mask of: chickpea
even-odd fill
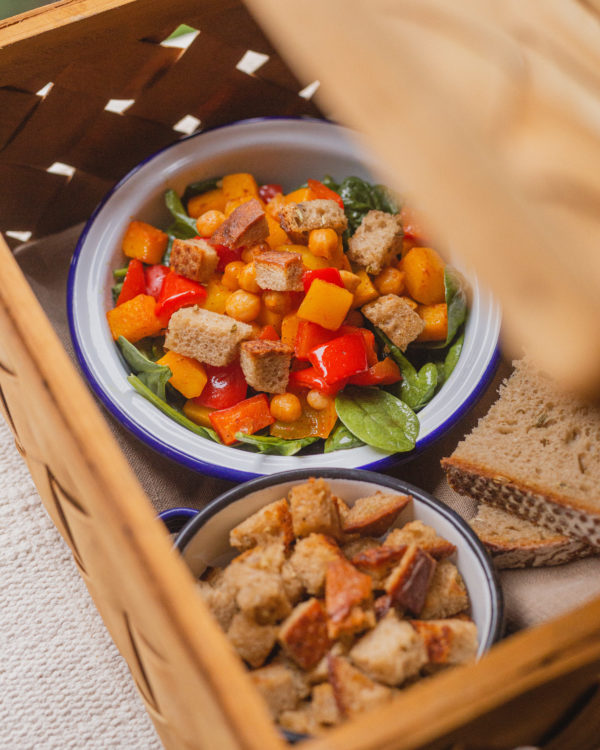
[[[392,266],[390,266],[382,270],[374,280],[374,285],[381,295],[393,294],[400,295],[404,289],[404,272]]]
[[[292,308],[292,301],[290,295],[286,292],[268,290],[264,292],[262,297],[265,308],[272,312],[282,315],[284,315],[290,312]]]
[[[332,398],[329,396],[319,391],[315,390],[310,390],[306,397],[308,405],[312,408],[319,411],[328,408],[332,403]]]
[[[260,293],[261,289],[256,281],[256,271],[254,262],[246,264],[240,271],[238,275],[238,283],[241,289],[254,294]]]
[[[202,214],[198,219],[196,223],[198,234],[204,237],[210,237],[221,225],[225,220],[226,217],[224,213],[218,210],[209,210]]]
[[[298,420],[302,414],[302,408],[301,403],[298,397],[292,393],[286,392],[286,393],[274,395],[271,400],[270,405],[270,411],[273,418],[279,421],[288,423]]]
[[[225,310],[226,314],[233,318],[242,322],[249,323],[255,320],[260,313],[261,305],[260,297],[243,289],[238,289],[229,296],[225,304]]]
[[[327,258],[331,258],[336,252],[338,248],[338,236],[334,229],[328,228],[322,229],[315,229],[310,232],[308,242],[308,248],[315,256]]]
[[[241,271],[246,265],[240,261],[232,261],[226,265],[223,274],[221,281],[224,286],[229,289],[234,290],[239,289],[239,283],[238,279]]]

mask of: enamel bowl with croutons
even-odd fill
[[[250,481],[216,499],[183,529],[175,542],[198,582],[198,590],[250,673],[251,679],[266,701],[275,721],[285,730],[314,735],[392,697],[406,687],[445,668],[471,662],[487,650],[502,631],[502,600],[490,560],[469,526],[443,504],[403,481],[366,471],[325,469],[316,472],[296,471]]]
[[[475,278],[433,249],[404,201],[378,182],[385,173],[344,128],[326,122],[282,119],[242,122],[185,139],[154,156],[128,175],[106,198],[86,226],[74,256],[69,279],[69,317],[75,352],[97,395],[122,424],[155,449],[189,467],[233,480],[310,466],[384,467],[417,454],[462,416],[488,384],[497,362],[499,310]]]

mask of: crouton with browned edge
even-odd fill
[[[337,725],[342,720],[342,716],[338,707],[334,692],[330,683],[325,682],[315,686],[312,692],[311,699],[312,712],[315,720],[318,724],[328,726]]]
[[[249,673],[250,678],[266,702],[273,717],[277,719],[283,711],[295,709],[299,703],[300,699],[294,675],[287,667],[280,663],[273,663],[264,667],[254,670]]]
[[[294,540],[291,516],[287,500],[283,498],[265,506],[232,529],[228,540],[232,546],[242,550],[246,550],[258,545],[265,545],[277,541],[282,542],[287,549]]]
[[[375,682],[344,658],[330,655],[329,660],[329,675],[337,705],[341,715],[345,717],[352,717],[389,699],[394,695],[390,688]]]
[[[180,239],[176,238],[173,242],[170,258],[170,266],[174,272],[197,282],[206,282],[216,270],[219,258],[214,248],[205,239]]]
[[[394,294],[387,294],[363,306],[361,310],[364,315],[372,324],[380,329],[401,351],[405,351],[408,345],[417,338],[424,328],[426,324],[404,299]]]
[[[283,207],[279,214],[280,224],[294,242],[306,242],[309,232],[315,229],[330,228],[340,234],[346,230],[348,225],[344,211],[334,200],[326,199],[317,199],[298,203],[291,202]]]
[[[237,207],[212,235],[210,241],[212,245],[220,244],[234,249],[244,246],[251,246],[266,240],[269,234],[269,228],[265,212],[260,203],[257,199],[252,199]]]
[[[254,340],[242,343],[240,349],[240,363],[247,383],[256,390],[276,394],[285,393],[289,379],[289,374],[293,348],[280,341]]]
[[[227,632],[227,636],[242,659],[254,668],[262,666],[272,650],[277,640],[278,625],[260,625],[243,613],[238,613],[233,618]]]
[[[350,534],[357,533],[362,535],[379,536],[385,533],[394,522],[400,513],[411,501],[411,497],[406,495],[400,495],[378,491],[374,495],[357,499],[342,519],[342,528],[345,533]]]
[[[314,595],[321,595],[324,588],[328,565],[341,557],[341,551],[335,540],[322,534],[313,533],[308,536],[298,540],[290,559],[291,566],[309,594]]]
[[[298,537],[303,537],[313,533],[321,533],[340,540],[343,535],[340,522],[337,504],[327,483],[322,478],[316,479],[312,478],[307,482],[293,487],[290,491],[288,497],[291,511],[294,533]]]
[[[437,565],[430,583],[425,601],[419,616],[422,620],[449,618],[463,611],[468,607],[468,594],[464,583],[456,566],[448,560],[442,560]]]
[[[342,551],[347,559],[352,560],[357,555],[370,549],[373,549],[381,546],[381,542],[377,539],[373,537],[359,537],[351,539],[346,543],[342,545]],[[342,518],[342,524],[343,522],[343,516]]]
[[[328,619],[327,626],[330,639],[335,640],[339,638],[346,639],[375,625],[375,616],[373,608],[372,583],[370,576],[360,573],[344,556],[328,564],[325,583],[325,603]]]
[[[415,520],[406,524],[401,528],[391,530],[383,543],[384,547],[400,547],[412,544],[415,544],[433,557],[438,560],[448,557],[454,553],[456,549],[455,545],[439,536],[436,531],[419,520]]]
[[[406,550],[400,562],[392,571],[386,580],[384,586],[386,592],[390,595],[396,604],[408,610],[413,614],[418,616],[422,611],[426,598],[429,586],[436,564],[434,559],[415,545],[410,545]]]
[[[394,215],[378,210],[371,210],[366,213],[354,235],[349,239],[347,256],[352,263],[365,269],[368,273],[379,274],[384,267],[392,262],[395,257],[402,249],[403,232],[401,220],[399,215]]]
[[[292,252],[275,250],[261,253],[255,257],[254,263],[257,285],[262,289],[278,291],[303,291],[302,275],[304,270],[301,254]]]
[[[297,605],[289,616],[281,626],[278,638],[287,655],[301,667],[308,670],[315,666],[327,652],[329,645],[326,614],[322,604],[318,599],[312,598]]]
[[[464,664],[474,660],[477,654],[478,646],[477,629],[475,623],[469,620],[455,619],[444,619],[446,620],[411,621],[412,625],[424,640],[428,656],[430,664],[439,665]]]
[[[374,588],[379,589],[383,588],[385,580],[393,568],[398,564],[405,554],[407,547],[396,547],[392,548],[383,546],[379,546],[374,548],[368,549],[355,555],[350,561],[356,568],[371,576]]]

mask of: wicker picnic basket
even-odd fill
[[[191,114],[206,127],[254,115],[280,114],[319,115],[314,103],[297,95],[303,86],[285,66],[241,3],[231,0],[64,0],[53,5],[0,24],[0,171],[4,188],[0,209],[0,227],[13,247],[21,231],[39,238],[84,220],[107,189],[141,159],[181,136],[172,127]],[[213,750],[274,750],[285,745],[246,674],[195,589],[195,585],[115,441],[97,405],[71,363],[4,241],[0,249],[0,407],[50,516],[65,539],[93,599],[124,658],[165,747]],[[600,599],[560,619],[504,640],[476,665],[455,669],[408,689],[393,702],[307,743],[314,750],[389,750],[393,748],[504,748],[538,743],[547,750],[597,750],[600,733]],[[199,38],[185,51],[159,45],[182,22],[202,31]],[[254,76],[235,68],[248,49],[270,56]],[[105,110],[107,100],[135,99],[123,115]],[[71,176],[46,171],[56,161],[76,168]],[[50,81],[54,84],[48,94],[37,95]]]

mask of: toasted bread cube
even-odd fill
[[[327,682],[329,678],[328,659],[329,654],[337,656],[346,656],[348,649],[339,641],[332,645],[330,650],[319,662],[313,669],[306,673],[307,682],[311,685]]]
[[[304,703],[298,709],[283,711],[278,718],[278,723],[281,728],[290,732],[303,735],[315,735],[319,733],[320,728],[314,717],[311,703]]]
[[[305,588],[303,583],[291,564],[291,560],[286,560],[281,569],[281,575],[284,588],[286,595],[290,602],[293,605],[299,602],[305,592]]]
[[[391,698],[393,694],[391,689],[375,682],[354,666],[346,658],[330,655],[328,661],[330,681],[340,714],[345,717],[352,717]]]
[[[216,270],[219,258],[214,248],[205,239],[180,239],[176,238],[173,242],[170,258],[170,267],[178,274],[195,281],[206,282]]]
[[[451,617],[467,609],[469,604],[467,590],[458,570],[454,564],[448,560],[442,560],[437,565],[430,583],[423,607],[420,613],[420,618],[425,620]]]
[[[372,605],[372,583],[370,577],[360,572],[344,558],[340,556],[338,560],[330,563],[327,569],[325,585],[325,600],[328,619],[327,627],[330,639],[335,640],[340,637],[346,638],[375,625],[375,617]]]
[[[337,539],[343,538],[337,505],[326,482],[322,479],[311,478],[307,483],[294,486],[289,493],[289,500],[292,518],[294,533],[297,537],[303,537],[313,533],[321,533]]]
[[[402,242],[403,236],[402,223],[399,215],[394,215],[378,210],[370,210],[363,218],[360,225],[354,234],[349,240],[347,256],[352,263],[363,268],[370,274],[379,274],[385,265],[389,265],[397,254],[402,251]]]
[[[274,663],[249,672],[250,678],[266,702],[272,715],[276,720],[283,711],[297,708],[300,701],[295,678],[292,672],[280,663]]]
[[[343,718],[338,707],[334,692],[330,683],[325,682],[315,686],[312,692],[312,714],[317,723],[322,725],[331,726],[339,724]]]
[[[408,679],[416,675],[427,662],[428,658],[424,640],[408,622],[400,620],[394,611],[390,611],[376,626],[373,630],[362,637],[352,648],[349,655],[352,662],[372,678],[391,686],[399,685]]]
[[[302,276],[304,269],[301,254],[285,251],[267,251],[258,255],[255,259],[256,282],[260,288],[278,291],[303,291]]]
[[[281,627],[278,638],[285,651],[301,668],[308,670],[315,666],[327,652],[329,645],[329,641],[327,633],[327,623],[325,611],[320,601],[314,597],[297,605]]]
[[[362,535],[379,536],[385,533],[394,522],[400,513],[410,502],[412,498],[406,495],[400,495],[378,491],[374,495],[357,499],[344,518],[342,525],[343,531],[348,534],[357,533]]]
[[[415,544],[425,551],[437,560],[440,560],[453,554],[456,549],[455,545],[439,536],[436,531],[431,527],[426,525],[421,521],[417,520],[405,524],[402,528],[394,529],[390,532],[383,543],[387,547],[401,547],[406,545]]]
[[[381,542],[377,539],[373,537],[369,537],[361,536],[363,537],[353,538],[351,537],[349,541],[342,545],[342,551],[346,558],[350,560],[357,555],[370,549],[373,549],[381,546]],[[342,518],[342,525],[343,523],[343,515]]]
[[[478,647],[477,629],[473,621],[460,619],[442,619],[444,620],[411,621],[412,625],[424,640],[427,649],[428,659],[431,664],[441,665],[461,664],[468,663],[476,658]]]
[[[199,581],[197,587],[200,594],[223,630],[227,631],[233,618],[237,612],[238,608],[235,596],[235,590],[225,585],[213,586],[209,583],[205,581]]]
[[[298,540],[290,559],[290,565],[309,594],[314,595],[321,595],[323,592],[328,565],[341,557],[341,551],[335,540],[322,534],[313,533],[308,536]]]
[[[278,626],[274,625],[260,625],[243,613],[238,613],[233,618],[226,635],[242,659],[252,667],[261,667],[272,650],[277,640]]]
[[[211,236],[211,244],[218,244],[233,248],[238,248],[244,246],[251,246],[266,240],[269,234],[269,230],[265,212],[258,200],[254,198],[237,207]]]
[[[400,562],[392,571],[386,580],[384,586],[386,592],[391,595],[395,603],[408,610],[415,615],[419,615],[423,609],[429,586],[436,564],[434,559],[415,545],[410,545],[406,550]]]
[[[385,334],[401,351],[405,351],[408,345],[417,338],[424,328],[425,324],[418,314],[399,296],[392,294],[387,294],[363,306],[361,310],[365,317],[374,325],[382,330]]]
[[[242,343],[240,350],[240,362],[247,383],[253,388],[258,391],[277,394],[285,393],[288,384],[291,360],[294,349],[280,341],[254,340]]]
[[[374,599],[374,609],[377,622],[387,615],[389,611],[393,608],[394,604],[392,597],[388,594],[383,594]]]
[[[177,310],[170,318],[164,345],[166,349],[172,350],[180,354],[214,366],[223,366],[231,363],[238,355],[240,343],[251,337],[253,330],[251,326],[225,315],[215,313],[195,306]]]
[[[374,588],[382,589],[385,581],[391,571],[399,562],[403,557],[408,547],[389,547],[379,546],[357,554],[351,559],[351,563],[357,568],[371,576]]]
[[[317,199],[298,203],[291,202],[283,206],[279,214],[280,222],[282,227],[293,241],[306,242],[309,232],[315,229],[328,228],[334,229],[339,235],[347,229],[347,219],[343,210],[334,200],[326,199]]]
[[[258,545],[267,545],[275,541],[283,542],[285,547],[289,548],[294,539],[291,516],[287,500],[284,498],[264,506],[230,531],[229,541],[231,545],[241,550],[246,550]]]

